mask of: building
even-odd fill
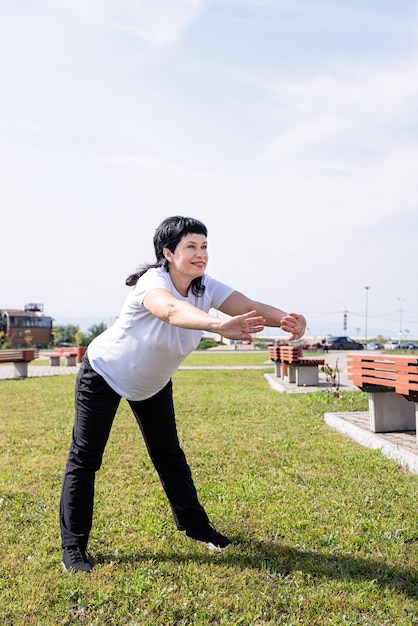
[[[53,321],[51,317],[44,314],[43,309],[43,304],[35,303],[30,303],[25,305],[24,310],[10,309],[0,309],[0,331],[3,331],[4,336],[0,335],[0,344],[5,343],[14,348],[26,348],[31,347],[46,348],[53,343],[52,329]]]

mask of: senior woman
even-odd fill
[[[71,444],[64,475],[60,505],[60,524],[63,553],[62,563],[65,570],[90,572],[93,566],[86,553],[93,515],[95,475],[99,469],[120,399],[125,398],[129,404],[144,438],[147,449],[169,501],[176,526],[190,538],[204,544],[210,549],[223,550],[231,545],[230,540],[215,530],[198,498],[190,469],[178,439],[173,402],[171,377],[187,355],[197,347],[203,331],[213,332],[233,340],[251,340],[253,334],[262,331],[264,327],[281,327],[295,341],[303,336],[306,325],[305,317],[254,300],[206,274],[208,259],[206,226],[197,219],[177,216],[165,219],[157,228],[153,240],[156,259],[155,264],[143,266],[138,273],[130,275],[126,282],[131,289],[115,323],[91,342],[77,376],[75,395],[75,418]],[[208,312],[215,308],[230,317],[222,320]]]

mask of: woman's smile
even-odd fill
[[[187,276],[193,274],[192,278],[196,278],[196,270],[200,276],[204,273],[208,262],[207,240],[204,235],[196,234],[188,234],[181,239],[173,252],[167,250],[166,255],[169,262],[169,269],[170,273],[183,274]]]

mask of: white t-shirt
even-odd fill
[[[162,321],[147,310],[143,304],[144,296],[151,291],[158,288],[166,289],[177,298],[207,312],[212,308],[218,309],[234,289],[204,274],[202,278],[205,290],[202,296],[195,296],[190,291],[187,297],[181,296],[175,288],[167,271],[162,268],[151,268],[141,276],[135,286],[130,292],[122,308],[120,316],[114,324],[91,342],[87,352],[92,368],[103,377],[113,390],[123,397],[134,401],[143,400],[153,396],[165,386],[186,356],[198,346],[203,332],[196,330],[182,329]]]

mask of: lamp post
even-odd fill
[[[368,292],[370,288],[370,286],[365,286],[364,288],[366,291],[366,298],[365,317],[365,345],[367,349],[368,331]]]
[[[338,301],[344,306],[343,323],[343,331],[346,332],[347,330],[347,322],[348,314],[346,305],[342,301]]]
[[[402,317],[403,311],[402,306],[402,302],[400,297],[396,298],[398,299],[400,306],[400,317],[399,336],[399,348],[401,347],[402,335]]]

